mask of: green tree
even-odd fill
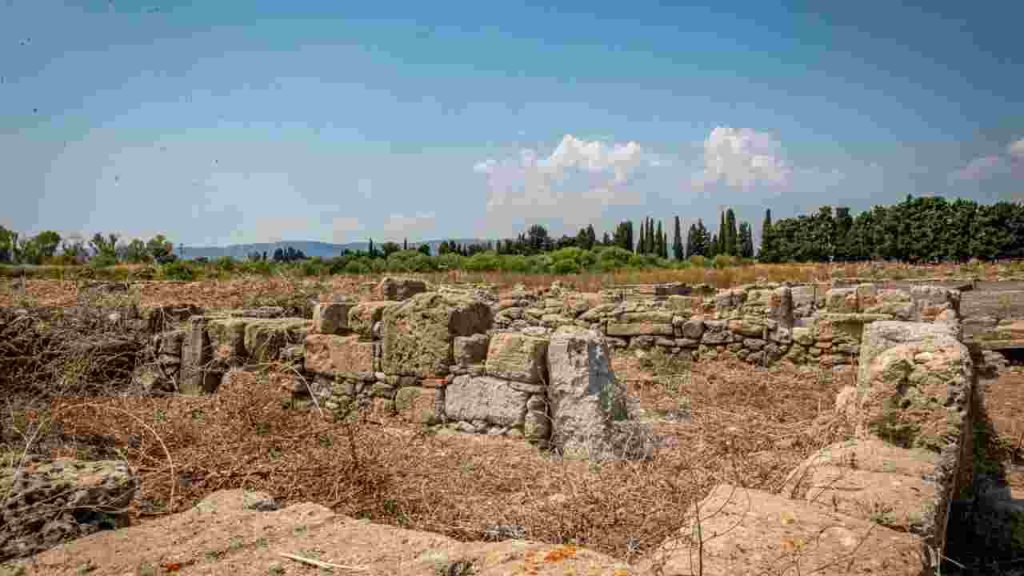
[[[682,243],[680,220],[677,214],[674,218],[674,228],[672,248],[673,256],[675,260],[680,261],[684,259],[685,255],[683,241]]]

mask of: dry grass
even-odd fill
[[[669,384],[658,376],[629,383],[653,414],[666,398],[688,397],[691,420],[654,422],[665,441],[651,462],[597,463],[557,460],[521,441],[454,434],[404,424],[392,419],[349,424],[326,421],[313,412],[292,409],[281,389],[285,374],[252,375],[206,398],[135,398],[67,400],[54,409],[69,434],[83,438],[99,435],[114,439],[143,480],[138,513],[159,513],[182,509],[215,490],[241,487],[267,491],[287,501],[315,501],[351,516],[446,534],[461,539],[484,539],[490,530],[521,530],[533,540],[577,543],[630,560],[682,527],[684,512],[720,481],[767,489],[777,488],[785,474],[811,451],[842,433],[829,415],[838,382],[821,380],[795,369],[756,373],[746,365],[722,362],[696,369],[686,383]],[[172,478],[164,445],[175,467]]]
[[[519,283],[531,288],[546,287],[557,280],[583,291],[596,292],[606,286],[679,282],[690,284],[704,283],[719,288],[723,288],[760,281],[816,282],[839,278],[865,278],[883,280],[916,278],[976,277],[990,279],[1017,274],[1020,266],[1015,264],[939,265],[909,265],[886,263],[859,263],[837,264],[810,263],[806,264],[758,264],[720,269],[708,268],[629,270],[607,273],[587,273],[576,275],[530,274],[498,272],[469,272],[459,271],[413,274],[436,284],[487,284],[503,290]],[[272,299],[297,292],[320,290],[325,298],[335,293],[366,298],[381,275],[340,275],[323,278],[305,278],[280,274],[272,276],[242,276],[186,282],[132,280],[132,286],[143,307],[170,304],[192,304],[208,308],[244,307],[261,298]],[[42,306],[74,306],[85,280],[74,281],[33,278],[0,277],[0,306],[23,306],[26,302]]]

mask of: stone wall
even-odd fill
[[[693,525],[667,541],[652,556],[652,564],[660,570],[697,573],[693,558],[700,555],[700,572],[707,574],[760,573],[935,574],[945,549],[950,503],[971,478],[971,396],[975,374],[947,293],[928,290],[922,298],[913,291],[880,301],[877,294],[860,287],[831,293],[828,305],[846,310],[835,314],[888,314],[930,320],[923,322],[883,320],[866,323],[860,347],[857,386],[841,391],[836,408],[840,416],[849,419],[857,431],[854,437],[816,452],[789,475],[779,495],[727,485],[718,486],[695,509],[690,516]],[[870,310],[881,305],[896,307],[884,312]]]
[[[424,425],[446,424],[458,431],[518,437],[568,453],[584,452],[593,457],[644,453],[648,434],[633,425],[635,410],[628,402],[608,363],[609,351],[660,351],[697,360],[729,355],[760,366],[782,361],[830,366],[856,364],[866,326],[893,320],[927,321],[958,327],[958,292],[941,288],[884,289],[868,283],[850,287],[755,285],[714,292],[677,285],[619,288],[596,293],[573,292],[556,283],[544,291],[513,290],[501,299],[485,289],[447,288],[429,291],[421,281],[387,278],[372,292],[378,300],[325,302],[315,306],[312,320],[274,317],[273,311],[224,311],[208,314],[160,315],[162,332],[153,338],[153,361],[145,366],[151,389],[193,394],[214,392],[229,369],[283,363],[296,369],[295,397],[344,418],[362,413],[393,414]]]
[[[495,303],[495,327],[519,331],[530,327],[550,331],[560,326],[571,325],[593,329],[604,334],[613,349],[660,350],[669,354],[708,359],[728,354],[755,364],[766,365],[784,359],[799,364],[815,363],[825,367],[856,364],[864,326],[884,320],[957,322],[959,318],[959,291],[927,286],[898,289],[882,288],[873,284],[861,284],[854,287],[832,288],[822,285],[789,286],[764,284],[717,291],[669,289],[613,289],[594,295],[568,292],[558,286],[540,294],[521,291]]]

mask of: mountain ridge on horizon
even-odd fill
[[[369,241],[357,242],[335,243],[311,240],[283,240],[274,242],[264,242],[229,244],[224,246],[176,246],[175,253],[184,259],[189,260],[200,258],[214,259],[226,256],[236,259],[244,259],[254,252],[267,252],[269,258],[277,248],[283,249],[289,247],[302,251],[307,257],[315,257],[326,258],[339,256],[344,250],[360,251],[367,251]],[[444,240],[430,240],[419,242],[409,242],[410,248],[417,247],[423,244],[429,245],[432,254],[436,254],[438,247]],[[457,239],[448,240],[462,244],[482,243],[488,240],[476,238]],[[374,243],[379,247],[382,243]]]

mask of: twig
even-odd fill
[[[357,567],[341,565],[326,562],[289,553],[279,553],[279,556],[298,562],[326,569],[338,569],[353,572],[364,572],[368,570],[366,567]]]

